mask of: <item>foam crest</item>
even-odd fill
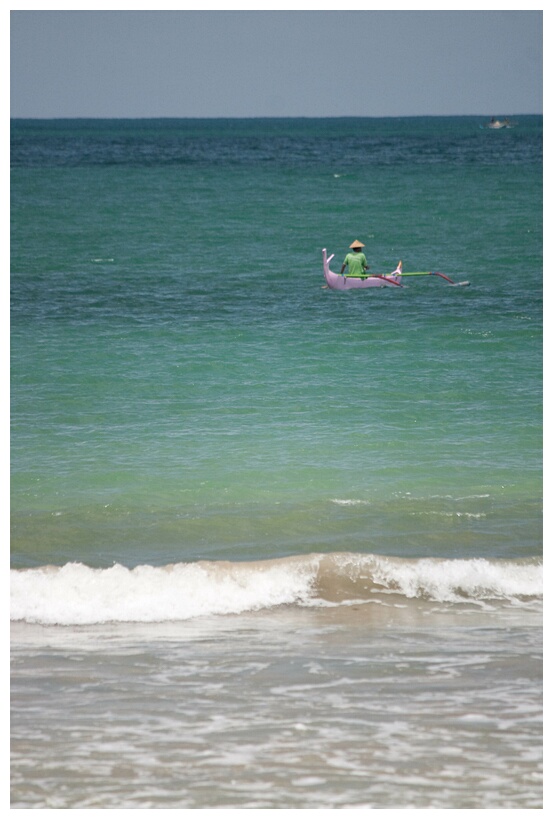
[[[201,616],[235,614],[283,605],[327,605],[374,599],[377,595],[398,594],[404,597],[454,603],[498,599],[506,601],[540,597],[542,593],[542,566],[530,561],[469,559],[463,560],[413,559],[342,553],[291,557],[247,563],[213,562],[184,563],[158,567],[143,565],[131,569],[118,565],[105,569],[96,569],[77,563],[11,571],[11,619],[50,625],[83,625],[107,622],[150,622],[179,621]]]
[[[263,564],[206,563],[178,564],[165,567],[139,566],[131,570],[118,564],[109,569],[93,569],[81,564],[67,564],[60,568],[50,567],[11,572],[11,619],[46,624],[91,624],[105,622],[160,622],[174,620],[184,620],[203,615],[236,613],[300,601],[308,596],[313,575],[285,562],[258,568]]]
[[[478,558],[463,560],[450,560],[424,559],[413,561],[381,560],[373,573],[375,583],[381,583],[385,588],[396,589],[409,598],[422,597],[442,602],[458,602],[468,599],[475,600],[520,598],[527,597],[540,597],[543,592],[542,566],[536,563],[512,561],[493,561]]]

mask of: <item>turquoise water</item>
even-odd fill
[[[20,567],[79,558],[92,565],[156,563],[202,556],[237,559],[349,548],[399,554],[524,556],[539,553],[541,477],[541,119],[524,117],[517,130],[484,132],[472,118],[398,120],[153,122],[137,123],[14,123],[12,275],[13,562]],[[321,247],[341,257],[354,237],[364,240],[372,271],[389,272],[401,257],[405,270],[439,270],[455,280],[471,280],[470,288],[450,288],[439,278],[410,279],[405,290],[340,295],[322,290]],[[348,515],[331,503],[335,499],[366,502]]]
[[[407,607],[413,619],[378,624],[377,647],[387,629],[401,642],[406,622],[425,622],[418,638],[442,659],[449,651],[447,640],[437,647],[433,616],[472,630],[466,610],[494,609],[477,624],[491,639],[470,650],[493,654],[517,616],[506,680],[523,679],[514,658],[538,637],[542,543],[542,118],[522,116],[511,130],[488,131],[477,117],[446,118],[278,120],[12,121],[12,608],[22,680],[33,674],[36,645],[52,644],[52,678],[63,702],[64,673],[53,659],[74,656],[119,628],[113,655],[124,657],[138,641],[158,656],[165,644],[195,643],[196,617],[227,633],[227,618],[256,612],[237,622],[233,649],[246,668],[271,661],[247,652],[252,628],[261,640],[272,622],[278,637],[284,605],[296,613],[287,641],[305,625],[321,638],[308,663],[300,641],[288,671],[308,688],[314,663],[323,668],[328,634],[340,634],[346,654],[367,651],[367,634],[357,622],[311,623],[314,605],[362,606]],[[520,773],[520,797],[512,795],[508,759],[492,786],[471,779],[444,805],[434,793],[432,766],[400,805],[371,790],[372,807],[536,807],[535,769]],[[390,273],[401,258],[404,271],[439,271],[470,286],[452,287],[436,276],[405,279],[407,287],[340,293],[323,288],[322,247],[335,254],[335,271],[355,238],[362,240],[372,272]],[[36,790],[17,785],[16,807],[137,807],[123,772],[95,801],[99,781],[73,783],[71,796],[60,795],[69,778],[68,769]],[[369,799],[306,764],[304,788],[270,798],[250,783],[245,807],[342,807]],[[152,806],[224,807],[241,801],[207,791],[153,798]],[[479,709],[460,654],[459,720]],[[528,683],[521,718],[531,725],[539,699],[538,670]],[[14,734],[26,749],[25,699],[16,684]],[[392,687],[414,686],[424,699],[425,681],[398,668]],[[170,632],[134,632],[130,622],[165,623]],[[494,752],[488,722],[478,741],[490,765]],[[23,752],[22,770],[41,770],[40,751]],[[319,802],[306,795],[316,780],[326,781]],[[261,767],[255,781],[275,784],[277,774]],[[138,696],[146,712],[153,692],[146,684]],[[512,743],[540,743],[536,729]],[[237,704],[236,725],[252,716]],[[70,651],[55,630],[72,635]],[[224,674],[214,671],[213,686],[224,685]]]

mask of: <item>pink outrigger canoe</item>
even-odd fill
[[[402,262],[400,261],[396,269],[392,273],[385,275],[375,275],[371,274],[366,276],[356,277],[337,274],[330,270],[330,262],[334,257],[334,253],[327,257],[327,252],[324,248],[322,251],[324,276],[329,288],[336,290],[356,289],[374,287],[402,287],[401,281],[402,269]]]
[[[323,269],[327,287],[334,290],[364,289],[374,287],[404,287],[401,277],[410,276],[438,276],[453,286],[468,286],[470,282],[454,282],[441,272],[427,272],[403,273],[401,260],[393,272],[384,275],[370,274],[359,277],[333,273],[330,269],[330,262],[334,257],[334,253],[327,257],[327,251],[323,248]]]

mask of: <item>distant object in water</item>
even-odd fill
[[[337,274],[330,270],[330,263],[335,254],[327,255],[326,247],[322,251],[323,257],[323,270],[326,284],[321,287],[333,290],[364,289],[371,287],[405,287],[402,283],[402,277],[411,276],[438,276],[448,282],[450,286],[468,286],[470,281],[454,282],[447,276],[439,272],[428,272],[430,271],[404,273],[401,260],[392,273],[383,275],[375,274],[362,274],[357,276]]]
[[[402,267],[402,262],[400,261],[395,271],[387,275],[365,274],[354,276],[350,275],[336,274],[330,270],[330,261],[334,258],[334,254],[327,256],[326,248],[322,250],[323,258],[323,270],[326,283],[323,287],[327,287],[333,290],[362,289],[373,287],[404,287],[401,283]]]
[[[509,118],[505,118],[503,121],[492,116],[490,120],[485,127],[492,129],[513,128],[517,123],[515,122],[511,122]]]

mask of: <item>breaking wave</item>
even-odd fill
[[[188,620],[199,616],[235,614],[286,605],[313,606],[344,605],[398,596],[405,602],[414,599],[456,604],[479,604],[496,601],[521,605],[542,597],[542,564],[537,560],[439,559],[435,558],[407,559],[366,554],[334,553],[292,557],[252,562],[203,561],[162,566],[140,565],[131,569],[118,564],[108,568],[93,568],[77,563],[11,571],[11,620],[50,625],[81,625],[111,622],[155,622]]]

